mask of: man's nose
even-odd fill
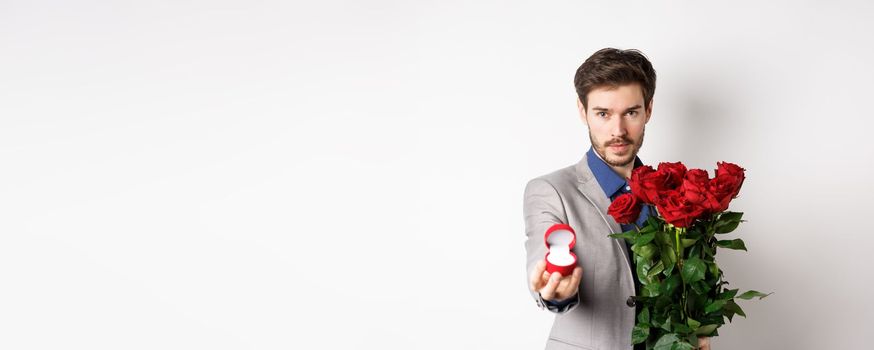
[[[624,118],[620,117],[619,118],[615,118],[611,121],[610,128],[611,136],[615,138],[620,137],[624,137],[627,132],[625,123]]]

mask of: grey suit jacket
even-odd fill
[[[595,178],[585,156],[576,164],[530,180],[525,187],[523,210],[526,236],[527,270],[526,277],[530,275],[538,261],[544,259],[547,250],[544,240],[544,233],[552,224],[563,223],[570,225],[576,231],[576,244],[573,250],[583,271],[576,305],[566,311],[557,313],[546,344],[548,350],[582,349],[593,350],[632,350],[630,333],[635,323],[635,308],[627,303],[629,297],[635,295],[634,282],[626,245],[619,239],[609,238],[608,234],[621,232],[621,228],[607,212],[610,202]],[[531,291],[532,297],[541,305],[538,291]]]

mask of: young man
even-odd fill
[[[525,187],[523,208],[526,233],[527,268],[530,291],[538,306],[557,314],[545,349],[579,349],[620,350],[643,349],[642,343],[632,347],[630,333],[635,323],[636,311],[633,297],[639,288],[629,247],[623,240],[611,238],[607,234],[626,231],[632,227],[618,224],[606,213],[612,199],[631,190],[626,181],[634,168],[643,164],[637,156],[643,142],[645,126],[651,117],[656,74],[649,60],[640,51],[606,48],[596,52],[579,67],[574,78],[579,115],[588,128],[591,147],[578,163],[530,180]],[[578,257],[577,266],[571,275],[563,277],[557,273],[546,273],[544,232],[555,223],[566,223],[575,230],[577,238],[573,251]],[[699,343],[700,349],[709,350],[709,338],[702,338]],[[640,225],[645,221],[649,214],[645,209],[637,220]]]

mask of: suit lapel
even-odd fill
[[[584,154],[583,158],[575,167],[578,178],[577,188],[584,197],[591,202],[612,232],[609,233],[621,233],[622,231],[620,226],[612,217],[607,214],[609,208],[610,202],[603,190],[598,183],[588,165],[587,158],[587,154]],[[627,263],[630,270],[631,266],[628,256],[628,250],[626,244],[621,239],[607,238],[613,240],[614,242],[624,254]]]

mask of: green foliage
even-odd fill
[[[635,252],[635,254],[640,256],[646,259],[650,259],[656,252],[656,247],[654,244],[644,243],[646,244],[636,243],[630,248]]]
[[[741,221],[742,222],[741,218],[744,213],[734,212],[724,212],[719,215],[714,226],[715,233],[721,234],[728,233],[734,231]]]
[[[724,212],[695,222],[691,227],[683,229],[674,227],[653,214],[642,228],[609,236],[614,238],[626,240],[631,245],[639,282],[642,286],[640,294],[634,298],[641,307],[631,335],[633,344],[645,343],[647,349],[668,350],[693,349],[699,336],[717,336],[720,327],[736,315],[747,317],[735,299],[763,298],[771,294],[751,290],[738,295],[738,289],[726,289],[722,271],[714,260],[718,248],[746,250],[744,242],[740,239],[717,240],[714,235],[729,233],[738,228],[743,213],[733,212]]]
[[[649,336],[650,328],[648,324],[643,323],[635,325],[632,331],[632,344],[638,344],[644,342]]]
[[[662,336],[655,344],[653,349],[658,350],[690,350],[695,348],[687,342],[683,341],[677,334],[673,333],[669,333]]]
[[[773,293],[767,293],[767,294],[759,292],[754,290],[751,290],[744,293],[739,296],[736,297],[738,298],[748,300],[752,299],[754,297],[759,297],[759,299],[761,299]]]
[[[705,270],[705,265],[703,261],[697,257],[693,257],[682,264],[682,268],[681,277],[686,284],[702,280],[704,278]]]
[[[612,238],[616,238],[625,239],[630,242],[633,242],[637,234],[633,229],[632,231],[628,231],[621,233],[607,235]]]
[[[716,242],[717,246],[724,248],[739,250],[743,250],[745,251],[747,250],[744,243],[741,239],[734,239],[732,240],[720,240]]]

